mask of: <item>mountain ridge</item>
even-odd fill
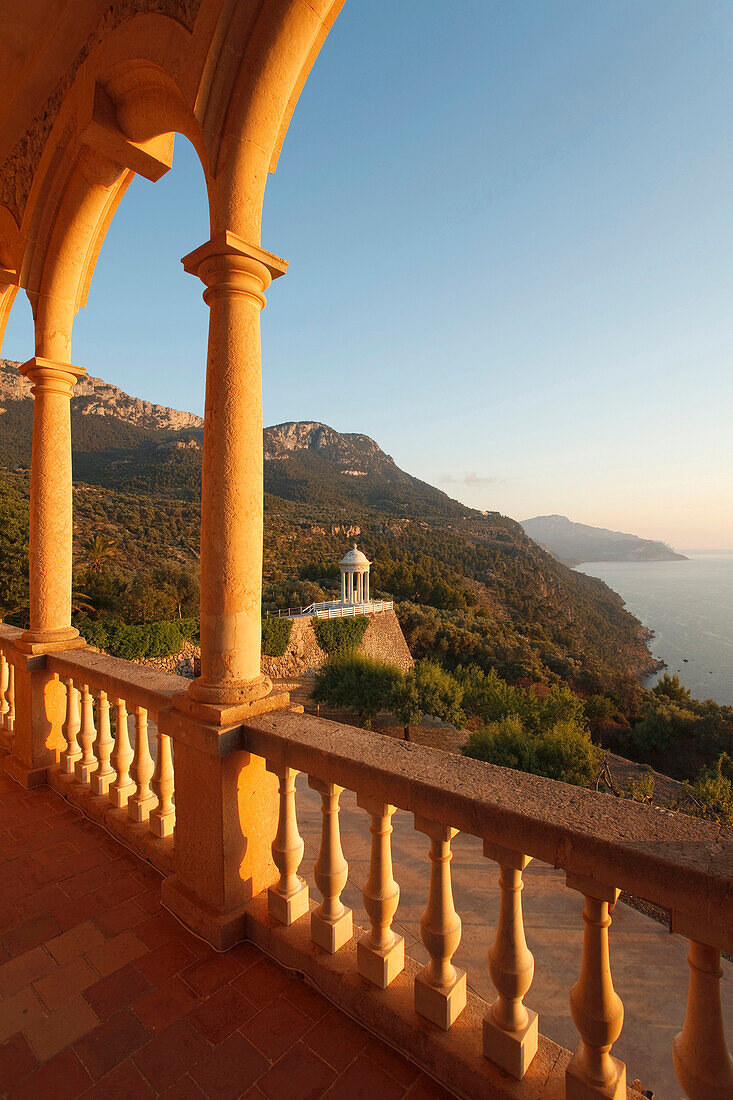
[[[556,513],[520,521],[527,534],[561,561],[571,565],[592,561],[672,561],[687,560],[686,556],[677,553],[667,544],[658,540],[645,539],[633,534],[578,523]]]

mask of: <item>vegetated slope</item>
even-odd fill
[[[560,560],[574,565],[589,561],[650,561],[687,560],[685,556],[677,553],[665,543],[641,538],[635,535],[598,528],[574,522],[561,515],[547,515],[526,520],[520,523],[528,535]]]
[[[368,436],[340,434],[327,426],[311,422],[285,424],[265,429],[265,599],[273,605],[292,603],[303,584],[328,589],[347,542],[356,537],[374,562],[372,592],[393,595],[400,603],[400,616],[414,654],[436,653],[449,664],[474,661],[514,679],[564,680],[585,691],[628,689],[631,674],[651,667],[644,628],[624,608],[620,597],[601,582],[570,570],[532,541],[517,523],[496,513],[482,514],[402,471]],[[155,423],[120,391],[115,391],[114,415],[101,415],[75,397],[72,403],[75,491],[75,549],[81,566],[83,543],[94,533],[112,535],[120,551],[115,568],[125,573],[151,572],[163,562],[192,563],[198,556],[202,429],[190,421],[182,429],[175,410],[158,410]],[[0,462],[12,469],[11,482],[27,494],[32,402],[26,395],[0,397]]]

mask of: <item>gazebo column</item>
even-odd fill
[[[37,355],[21,366],[21,373],[31,380],[34,403],[30,492],[29,577],[30,628],[15,643],[20,652],[15,662],[17,713],[13,752],[6,765],[11,774],[27,787],[45,782],[47,767],[55,762],[65,715],[63,686],[45,671],[44,653],[86,645],[71,623],[72,556],[73,521],[70,401],[75,383],[86,371],[69,363]],[[47,350],[42,336],[38,339],[41,350]]]
[[[370,598],[369,581],[369,572],[364,573],[365,591],[365,602],[369,602]]]
[[[201,674],[160,718],[159,731],[172,736],[175,747],[176,873],[163,883],[163,901],[190,927],[221,949],[243,936],[246,903],[277,880],[270,844],[277,828],[277,777],[266,771],[264,760],[241,749],[241,723],[250,716],[287,705],[288,695],[271,696],[272,682],[260,673],[263,510],[263,475],[260,314],[271,279],[285,273],[286,262],[224,230],[183,260],[185,271],[199,276],[205,284],[204,298],[210,309],[205,408],[201,527]]]

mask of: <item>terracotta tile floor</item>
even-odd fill
[[[190,934],[159,906],[160,876],[47,787],[25,792],[0,771],[0,1093],[12,1100],[70,1100],[78,1096],[132,1100],[147,1098],[233,1100],[238,1097],[298,1100],[327,1096],[333,1100],[429,1100],[449,1095],[410,1063],[342,1014],[303,981],[279,967],[247,942],[221,956]]]

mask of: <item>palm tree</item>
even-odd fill
[[[118,555],[118,549],[114,540],[104,534],[96,534],[89,537],[84,545],[83,552],[90,572],[101,573],[109,562]]]

